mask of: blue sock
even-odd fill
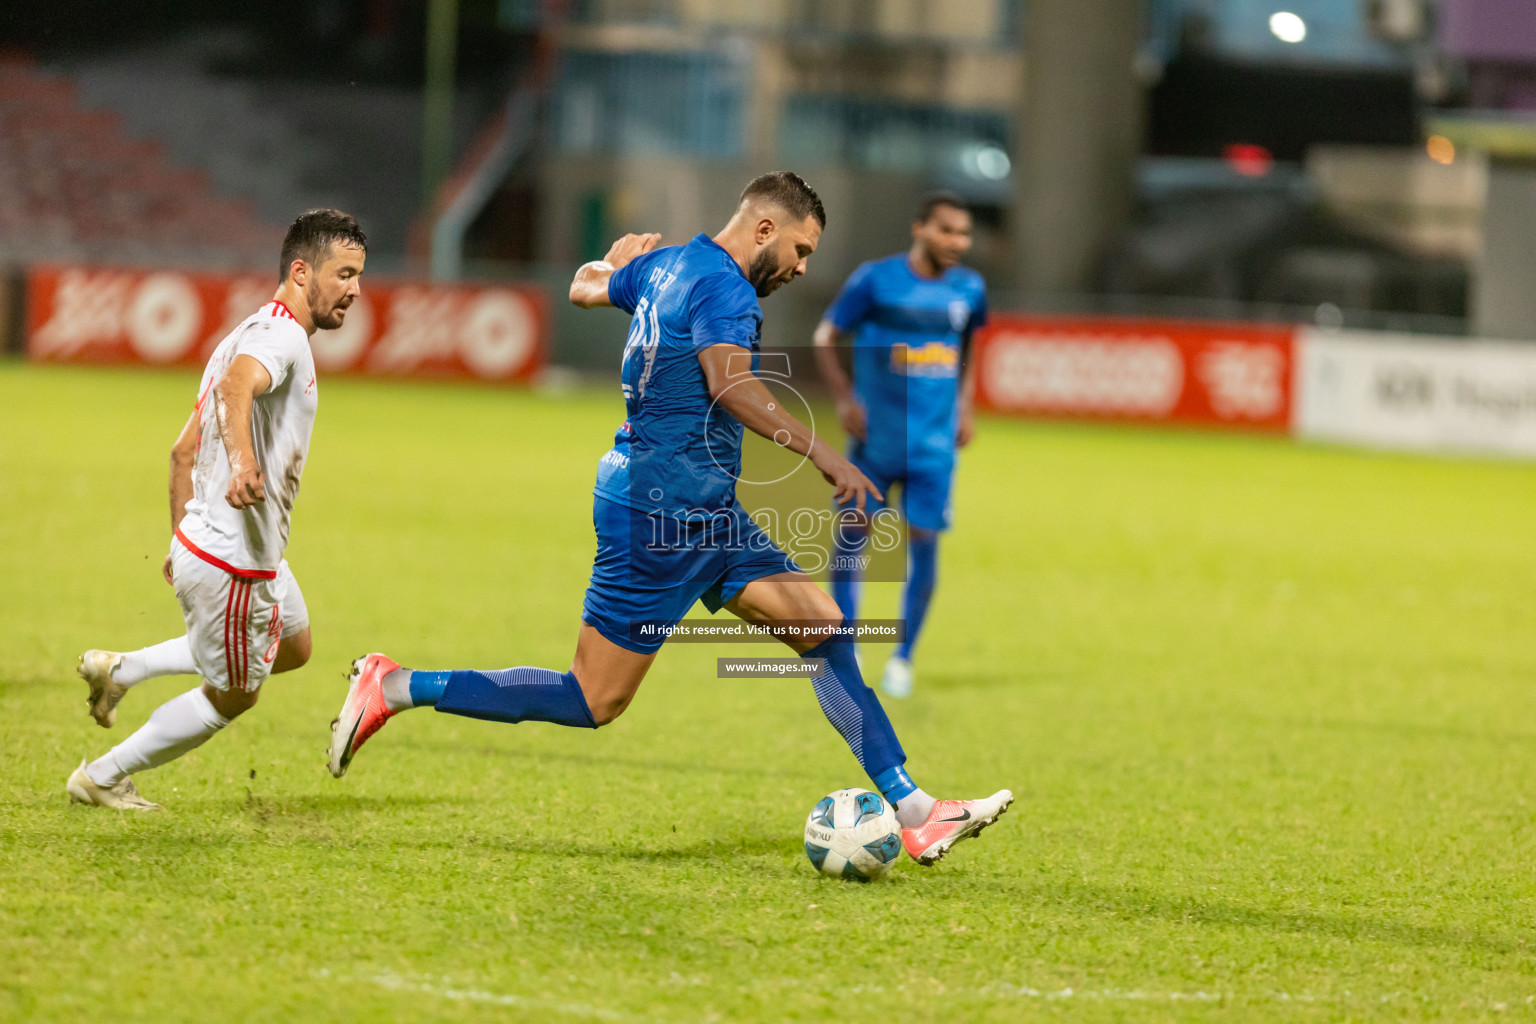
[[[815,694],[826,716],[847,742],[864,770],[892,803],[904,798],[916,788],[901,769],[906,757],[889,719],[875,694],[864,683],[854,655],[853,645],[848,639],[839,637],[826,641],[801,655],[805,659],[825,658],[826,670],[812,681]]]
[[[414,702],[416,676],[445,674],[446,680],[435,702],[436,710],[466,717],[503,722],[542,721],[575,727],[598,728],[574,674],[539,668],[520,667],[501,670],[457,670],[447,673],[412,673],[412,698]]]
[[[881,773],[873,779],[877,788],[893,807],[898,803],[917,791],[918,787],[910,779],[902,766],[896,766]]]
[[[867,537],[867,530],[861,528],[857,529],[844,525],[840,519],[835,519],[833,529],[834,548],[832,565],[829,571],[829,578],[831,594],[845,619],[856,619],[862,573],[857,567],[857,557],[864,549]]]
[[[441,699],[451,673],[446,671],[428,671],[412,670],[408,674],[409,696],[413,707],[434,706]]]
[[[911,529],[908,536],[909,574],[903,595],[904,638],[896,652],[899,657],[910,660],[936,585],[938,554],[938,535],[936,531]]]

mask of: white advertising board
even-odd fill
[[[1293,433],[1300,438],[1425,452],[1468,453],[1536,458],[1536,344],[1418,336],[1373,332],[1302,330],[1298,331],[1293,386]]]

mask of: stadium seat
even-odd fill
[[[117,115],[81,106],[74,84],[64,76],[41,72],[26,63],[0,60],[0,249],[25,243],[35,256],[39,247],[67,258],[86,257],[109,262],[172,252],[215,253],[225,263],[263,262],[282,229],[259,221],[248,204],[215,195],[205,173],[171,166],[159,141],[127,137]]]

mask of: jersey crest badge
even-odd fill
[[[956,299],[949,302],[949,317],[952,328],[955,332],[963,331],[969,322],[971,310],[969,304],[963,300]]]

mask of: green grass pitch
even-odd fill
[[[539,725],[499,726],[420,711],[390,723],[339,783],[324,772],[323,750],[350,657],[378,648],[419,667],[568,665],[592,548],[589,485],[622,411],[616,391],[568,396],[327,380],[289,555],[312,609],[316,657],[306,669],[270,680],[259,707],[198,752],[137,780],[169,813],[136,818],[68,805],[62,782],[83,755],[96,756],[191,680],[155,679],[130,694],[110,735],[87,718],[73,658],[87,646],[131,648],[180,633],[176,602],[157,574],[169,536],[164,480],[168,449],[195,396],[187,375],[0,367],[0,1021],[936,1020],[1462,1020],[1536,1016],[1536,526],[1536,471],[1528,466],[1364,454],[1262,439],[987,420],[965,459],[914,699],[891,708],[917,780],[938,795],[975,796],[1009,785],[1020,799],[997,826],[931,871],[904,862],[889,882],[860,887],[814,876],[800,847],[804,814],[824,792],[865,780],[802,682],[716,680],[713,658],[768,649],[666,648],[627,715],[597,734]],[[894,615],[895,588],[872,587],[869,615]]]

